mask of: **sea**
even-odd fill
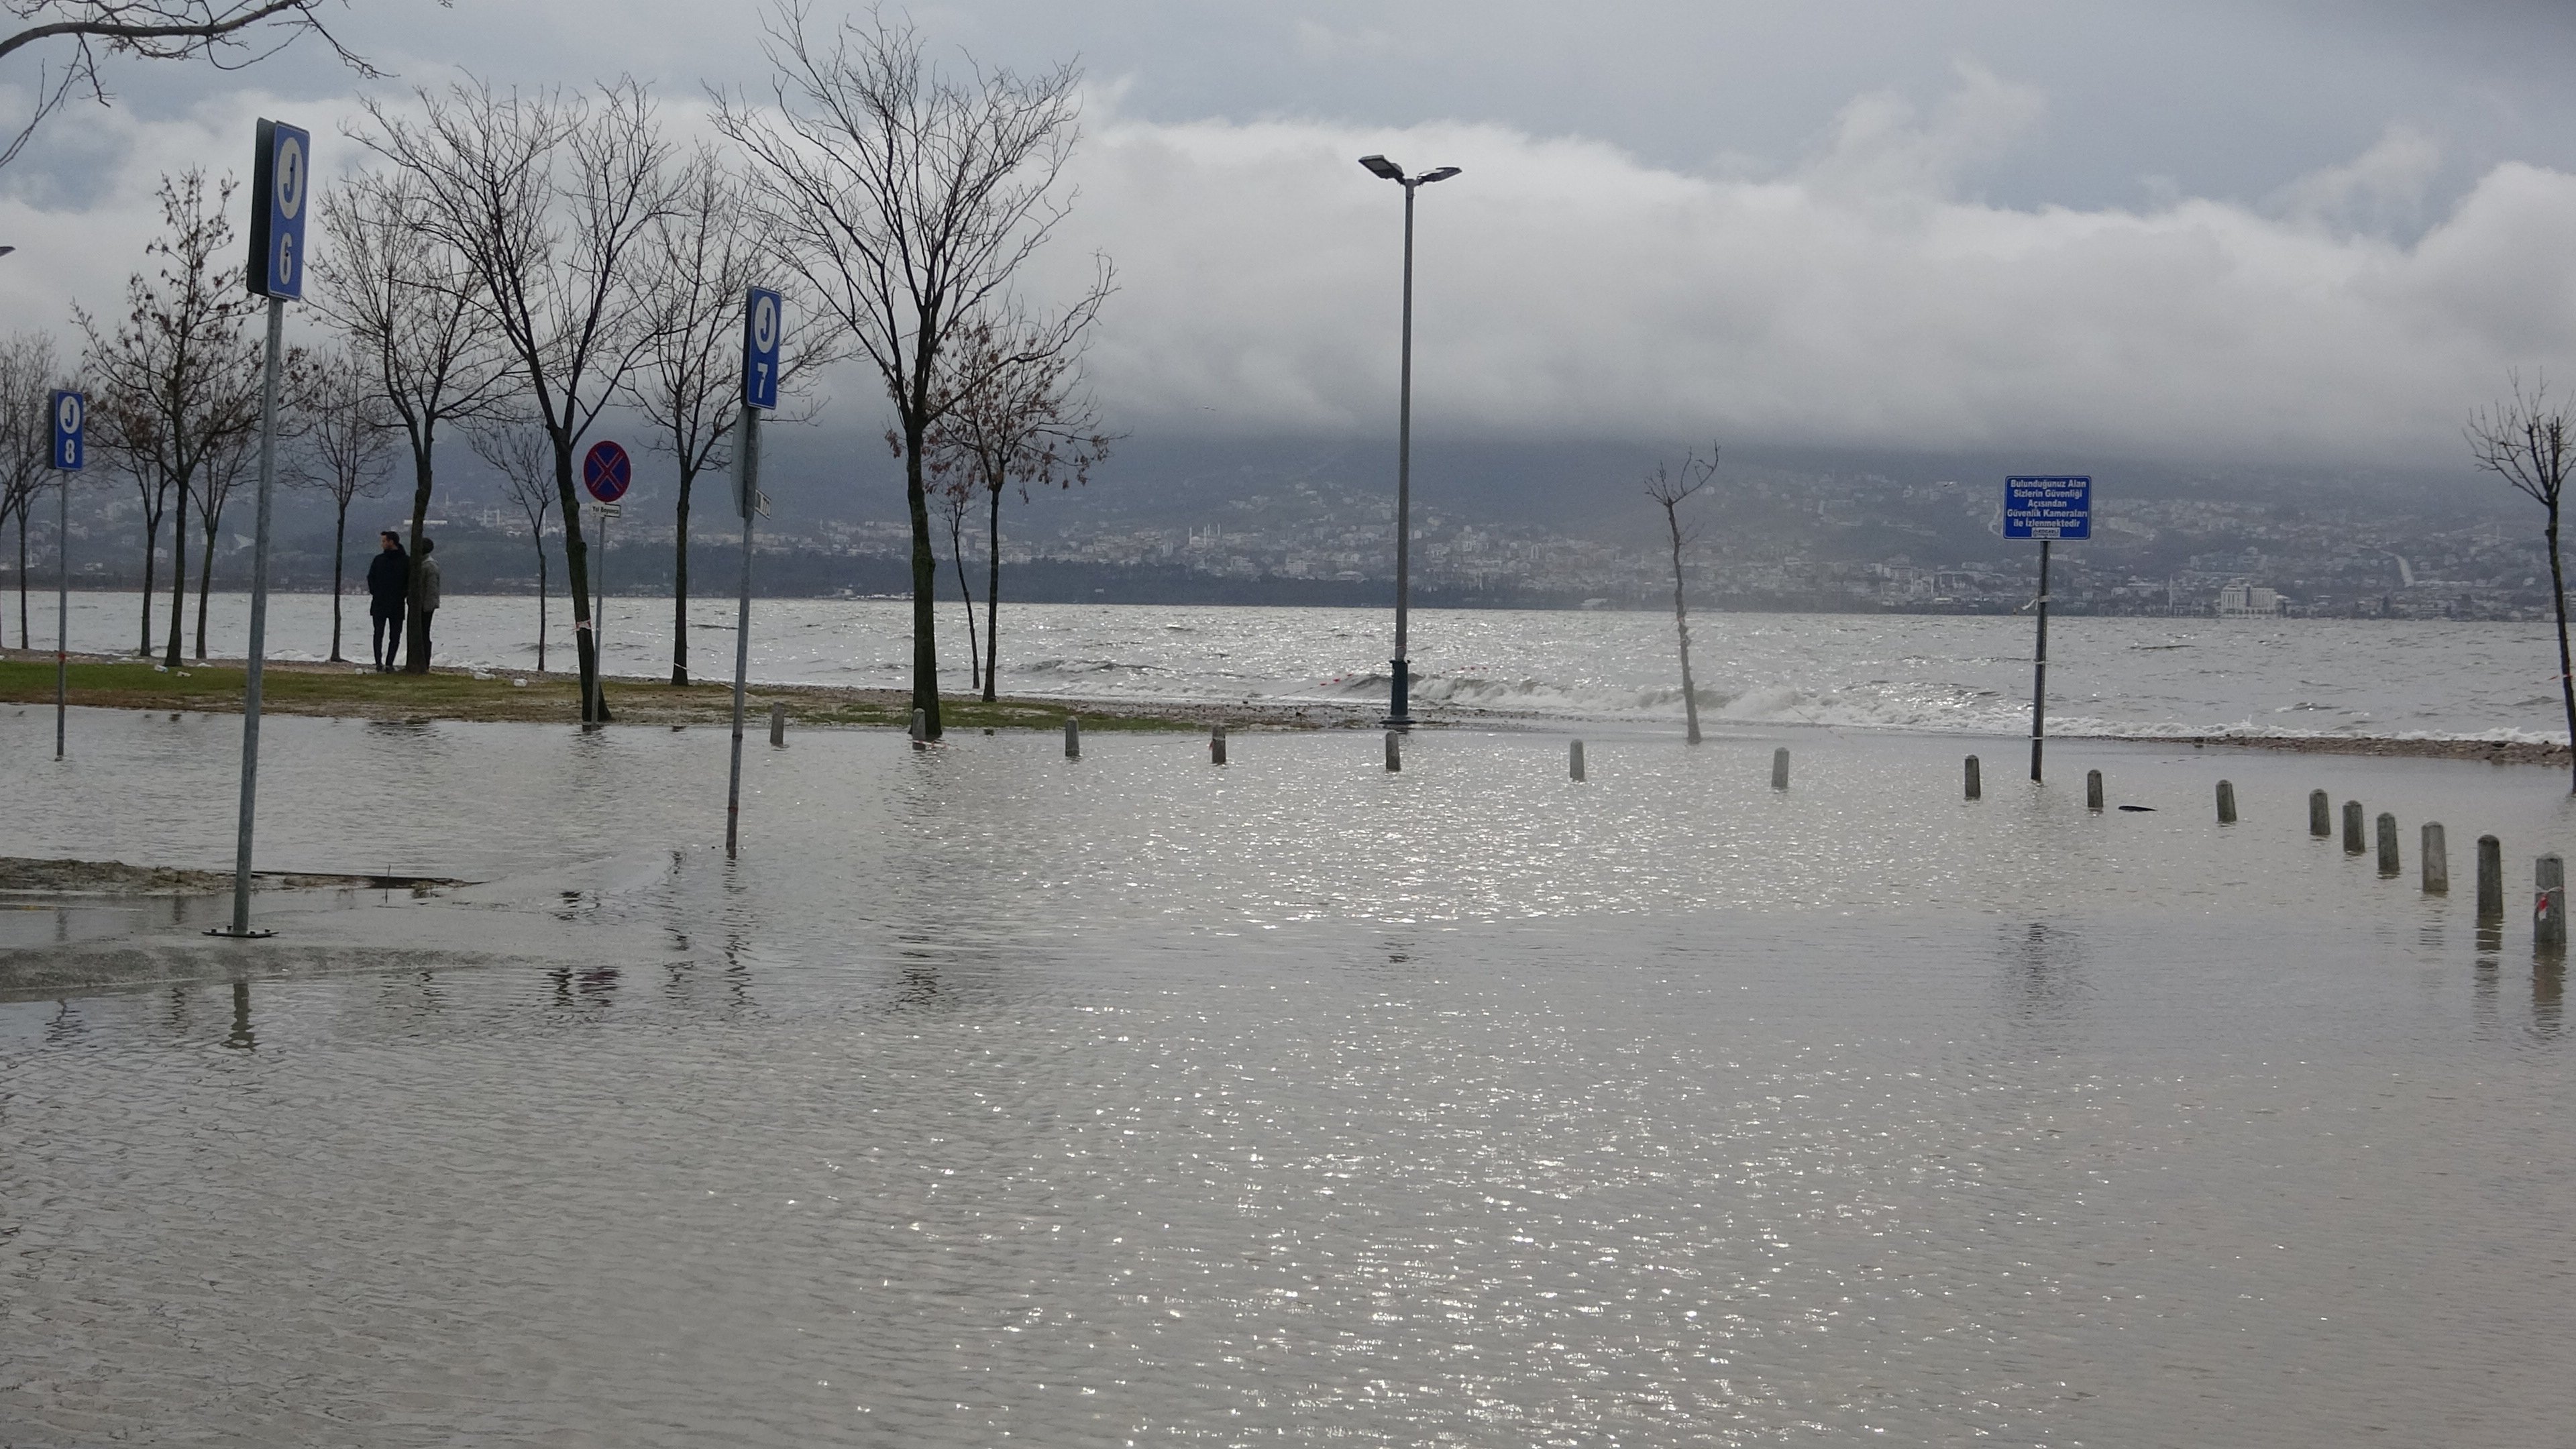
[[[2152,738],[2219,734],[2565,741],[2551,625],[2442,621],[2057,616],[2049,622],[2048,717],[2052,733]],[[2027,735],[2031,718],[2035,622],[2028,616],[1703,613],[1689,619],[1694,686],[1704,720],[1713,724]],[[1129,605],[1010,605],[1001,613],[999,692],[1018,696],[1135,702],[1372,705],[1386,697],[1390,610]],[[1409,641],[1416,707],[1448,720],[1679,722],[1683,712],[1675,622],[1666,613],[1611,611],[1427,610],[1412,614]],[[748,671],[755,682],[909,687],[911,607],[893,600],[756,599]],[[538,667],[539,615],[535,597],[452,597],[438,615],[433,657],[438,664],[518,672]],[[611,596],[602,611],[607,673],[668,678],[678,611],[670,598]],[[268,648],[273,658],[318,661],[331,655],[330,597],[291,593],[271,599]],[[70,641],[74,650],[130,651],[140,639],[138,595],[73,594]],[[694,678],[731,678],[737,604],[719,597],[691,602],[687,634]],[[955,598],[940,604],[944,687],[964,691],[980,649]],[[237,657],[246,649],[247,596],[216,594],[208,611],[209,652]],[[547,620],[547,666],[571,668],[569,607],[558,597]],[[344,602],[342,657],[364,661],[369,648],[363,600]],[[52,600],[38,599],[30,641],[51,644]]]
[[[2195,745],[2207,730],[2546,737],[2550,641],[2523,626],[2065,619],[2051,625],[2060,728],[2043,782],[2025,778],[2028,620],[1705,616],[1693,657],[1721,729],[1681,742],[1667,618],[1637,614],[1418,615],[1416,653],[1448,725],[1407,737],[1393,771],[1376,732],[1246,730],[1219,767],[1196,733],[969,731],[916,751],[898,730],[801,728],[746,752],[738,856],[725,851],[726,729],[268,718],[258,801],[262,866],[466,881],[453,887],[260,893],[261,942],[208,941],[216,897],[0,899],[0,983],[113,959],[121,982],[0,986],[0,1444],[1141,1446],[2559,1445],[2576,1413],[2561,1346],[2576,1339],[2576,1045],[2561,956],[2534,939],[2536,858],[2576,847],[2564,768]],[[0,852],[223,868],[236,840],[237,716],[76,709],[58,762],[49,707],[0,707]],[[1031,607],[1003,614],[1006,691],[1147,700],[1373,700],[1387,620],[1338,611]],[[815,682],[898,683],[898,605],[759,600],[753,673]],[[503,673],[532,667],[533,600],[460,598],[441,614],[443,658]],[[612,600],[611,661],[654,673],[668,606]],[[327,655],[327,600],[282,599],[277,648]],[[2308,830],[2312,790],[2370,822],[2363,851]],[[2505,861],[2506,911],[2481,916],[2472,883],[2479,836]],[[74,644],[113,649],[133,615],[90,598]],[[708,607],[697,672],[726,672],[730,610]],[[2425,890],[2425,826],[2439,824],[2451,888]]]

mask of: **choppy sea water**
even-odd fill
[[[2553,1346],[2576,1334],[2572,1057],[2561,967],[2534,958],[2522,912],[2483,930],[2468,911],[2468,841],[2500,834],[2519,906],[2534,853],[2576,841],[2563,777],[2536,769],[2069,743],[2040,789],[1990,750],[1985,801],[1959,799],[1960,739],[1798,730],[1789,792],[1769,789],[1770,736],[1685,749],[1658,731],[1590,731],[1587,782],[1567,781],[1561,737],[1458,730],[1419,736],[1390,776],[1371,736],[1239,734],[1221,771],[1189,737],[1096,735],[1076,763],[1047,735],[964,736],[919,755],[890,731],[807,731],[750,757],[745,859],[722,860],[723,732],[342,722],[272,719],[263,862],[490,878],[583,929],[651,932],[661,946],[623,967],[440,969],[388,972],[98,992],[0,1007],[0,1442],[287,1444],[1956,1444],[2552,1444],[2576,1407]],[[0,713],[0,807],[18,851],[223,863],[236,721],[82,712],[61,768],[44,711]],[[2393,880],[2305,832],[2310,787],[2404,821],[2407,872]],[[2415,889],[2415,826],[2447,822],[2459,895]],[[2221,774],[2237,782],[2245,820],[2221,830],[2208,805]],[[2084,810],[2085,769],[2146,813]]]
[[[2060,617],[2051,621],[2050,718],[2056,732],[2146,737],[2219,733],[2564,740],[2550,626],[2436,621],[2242,620]],[[2033,625],[2027,617],[1710,614],[1692,619],[1695,681],[1707,719],[1730,726],[1818,725],[2013,734],[2029,729]],[[1106,605],[1004,605],[1000,683],[1009,694],[1127,700],[1373,703],[1383,699],[1391,616],[1382,610]],[[1646,612],[1432,610],[1413,615],[1415,703],[1448,719],[1502,713],[1557,719],[1679,720],[1682,712],[1672,619]],[[909,682],[909,605],[885,600],[756,600],[750,672],[761,681],[896,687]],[[523,671],[537,664],[534,598],[457,597],[439,614],[438,662]],[[674,619],[669,599],[611,598],[604,627],[610,673],[668,676]],[[328,596],[283,595],[272,602],[271,651],[281,659],[329,656]],[[140,615],[135,595],[75,595],[73,647],[106,651],[133,647]],[[735,605],[719,597],[691,605],[692,669],[701,680],[731,677]],[[246,632],[246,598],[217,595],[210,613],[210,648],[238,655]],[[941,656],[954,687],[963,689],[970,652],[962,607],[943,602]],[[364,601],[349,601],[345,655],[366,657]],[[569,667],[567,607],[556,599],[549,664]],[[50,640],[50,615],[34,637]]]

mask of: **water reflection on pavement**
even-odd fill
[[[2546,1345],[2576,1329],[2561,1225],[2576,1206],[2562,970],[2534,958],[2520,917],[2489,928],[2304,836],[2310,782],[2473,838],[2494,829],[2520,868],[2564,828],[2564,797],[2517,770],[2126,751],[2064,757],[2068,790],[1957,802],[1953,742],[1800,740],[1796,788],[1769,792],[1767,740],[1683,756],[1662,741],[1595,740],[1588,786],[1564,782],[1561,739],[1424,737],[1389,778],[1369,738],[1239,735],[1221,773],[1188,738],[1101,738],[1071,767],[1041,738],[968,739],[923,759],[885,735],[809,735],[755,760],[750,856],[722,860],[720,736],[432,728],[399,744],[356,726],[281,721],[293,764],[270,789],[275,864],[329,869],[368,825],[345,782],[365,780],[398,820],[393,867],[490,880],[482,897],[378,917],[421,924],[423,961],[336,976],[165,984],[0,1006],[0,1443],[179,1437],[229,1444],[1001,1442],[1762,1443],[1821,1435],[1896,1443],[2547,1443],[2576,1404]],[[0,809],[57,833],[28,847],[202,864],[230,829],[131,802],[107,777],[220,784],[219,727],[99,716],[87,774],[0,779]],[[627,943],[580,960],[442,968],[482,914]],[[2088,815],[2079,780],[2090,764],[2155,815]],[[2217,774],[2236,779],[2248,821],[2220,832],[2204,809]]]

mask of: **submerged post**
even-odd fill
[[[2321,839],[2332,834],[2330,797],[2325,790],[2312,790],[2309,800],[2310,834]]]
[[[1583,782],[1586,778],[1585,744],[1582,740],[1576,739],[1570,742],[1569,753],[1569,778],[1575,782]]]
[[[2447,894],[2449,886],[2445,827],[2437,822],[2427,822],[2421,827],[2419,852],[2420,860],[2421,890],[2428,894]]]
[[[2221,780],[2216,787],[2217,822],[2223,825],[2237,823],[2238,815],[2235,791],[2231,781]]]
[[[2556,853],[2540,856],[2535,865],[2535,899],[2534,942],[2536,947],[2551,950],[2563,949],[2566,943],[2565,879],[2563,858]]]
[[[1775,750],[1772,766],[1771,787],[1776,790],[1785,790],[1789,789],[1790,773],[1790,752],[1785,746]]]
[[[769,741],[773,747],[785,747],[786,710],[783,702],[773,702],[770,707],[769,716]]]
[[[2393,813],[2383,812],[2376,817],[2376,844],[2378,869],[2383,878],[2396,876],[2402,869],[2400,855],[2397,823]]]
[[[1402,769],[1400,740],[1402,732],[1392,729],[1385,731],[1384,756],[1384,768],[1390,772],[1396,772]]]
[[[1965,761],[1965,798],[1969,800],[1977,800],[1981,798],[1981,774],[1979,757],[1975,755],[1968,755]]]
[[[2089,811],[2098,813],[2104,809],[2104,790],[2102,772],[2097,769],[2087,771],[2086,788],[2086,804]]]
[[[2343,809],[2343,849],[2347,855],[2362,855],[2367,849],[2364,833],[2364,812],[2361,802],[2354,800],[2345,802]]]
[[[916,750],[927,750],[927,720],[926,709],[916,708],[912,711],[909,731],[912,747]]]
[[[1080,725],[1078,717],[1068,716],[1064,722],[1064,739],[1065,757],[1069,759],[1079,759],[1081,754],[1080,739]]]
[[[1220,766],[1227,764],[1227,748],[1226,729],[1223,724],[1212,726],[1209,745],[1211,763]]]
[[[2504,913],[2504,888],[2499,837],[2484,834],[2476,842],[2477,872],[2477,913],[2481,919],[2500,920]]]

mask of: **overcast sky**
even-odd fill
[[[1518,3],[1511,1],[996,3],[918,4],[914,20],[950,52],[1023,66],[1079,57],[1087,76],[1077,212],[1031,286],[1040,295],[1105,251],[1121,275],[1093,360],[1112,425],[1142,433],[1366,435],[1392,428],[1400,193],[1352,164],[1365,151],[1466,169],[1421,200],[1417,418],[1425,433],[2013,452],[2058,466],[2106,456],[2453,464],[2461,418],[2518,367],[2576,377],[2576,8],[2562,4],[2232,3]],[[149,234],[156,175],[195,160],[247,173],[252,117],[267,113],[311,127],[326,180],[359,85],[314,48],[233,76],[129,64],[111,73],[119,105],[68,112],[0,180],[0,297],[17,325],[61,325],[71,297],[110,311]],[[758,6],[697,0],[351,0],[343,33],[408,88],[470,68],[507,83],[575,82],[627,70],[653,81],[675,131],[703,125],[703,85],[761,86]],[[834,407],[872,430],[875,403],[845,377]]]

